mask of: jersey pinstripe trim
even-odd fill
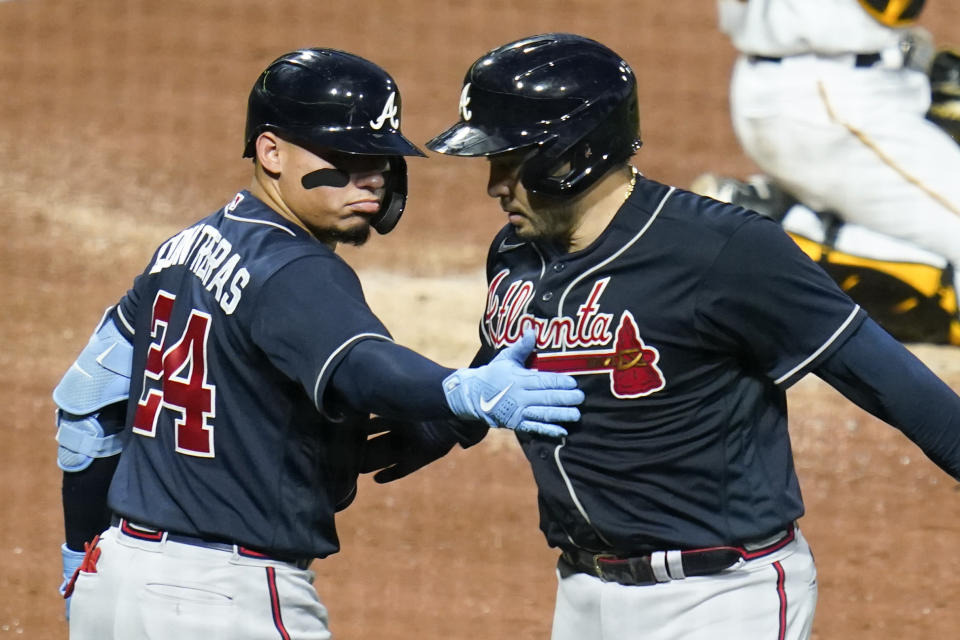
[[[577,509],[587,523],[601,540],[608,545],[613,546],[593,524],[590,518],[578,497],[566,472],[560,459],[560,451],[565,445],[566,441],[565,439],[554,449],[554,457],[559,471],[567,488],[569,494]]]
[[[654,222],[665,205],[670,196],[676,191],[676,187],[670,187],[647,222],[634,237],[629,240],[626,244],[607,258],[599,263],[581,273],[578,277],[572,280],[570,284],[564,291],[559,301],[557,313],[557,317],[563,317],[563,307],[565,299],[571,290],[581,281],[585,279],[591,274],[602,268],[619,257],[642,237]]]
[[[296,233],[290,229],[283,225],[269,221],[237,216],[229,213],[225,213],[224,217],[235,221],[256,224],[260,224],[274,227],[283,231],[296,238]]]
[[[348,347],[358,341],[370,338],[379,339],[394,342],[391,338],[380,334],[370,333],[362,333],[351,338],[335,349],[324,363],[316,379],[314,393],[314,402],[318,409],[322,409],[318,395],[320,388],[320,382],[325,378],[326,371],[330,364],[336,359],[338,355]]]
[[[830,346],[834,343],[856,317],[861,308],[859,305],[855,305],[854,309],[836,331],[831,335],[829,339],[807,358],[792,369],[773,382],[778,385],[790,378],[825,351]]]
[[[133,325],[129,321],[123,314],[122,310],[119,305],[116,308],[116,310],[118,319],[120,320],[124,327],[130,334],[135,335],[135,330]]]
[[[540,275],[540,279],[542,280],[545,274],[546,270],[546,260],[542,252],[539,247],[535,244],[530,244],[539,257],[541,262]]]

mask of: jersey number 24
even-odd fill
[[[175,295],[161,290],[154,301],[151,324],[151,343],[148,349],[141,394],[133,422],[133,432],[148,437],[156,437],[158,418],[163,408],[179,414],[174,421],[176,451],[183,454],[201,457],[214,457],[214,441],[213,426],[209,421],[215,414],[215,386],[207,383],[206,345],[211,319],[209,314],[193,309],[180,337],[168,336],[168,327],[175,300]]]

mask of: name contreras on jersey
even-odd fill
[[[149,273],[154,274],[173,266],[186,265],[189,271],[199,278],[205,289],[213,294],[221,309],[228,315],[233,313],[241,298],[243,289],[250,280],[249,271],[244,267],[237,268],[243,258],[237,253],[232,252],[232,243],[222,236],[218,229],[204,223],[185,229],[165,242],[158,250],[157,257],[150,269]]]
[[[609,276],[595,282],[585,302],[577,308],[576,318],[563,316],[541,319],[526,311],[534,296],[535,286],[531,281],[515,281],[508,286],[501,300],[495,292],[510,272],[504,269],[491,280],[488,291],[487,307],[484,318],[484,327],[493,345],[498,348],[516,341],[528,326],[537,329],[537,347],[541,349],[574,348],[606,345],[612,342],[614,336],[611,329],[614,319],[613,314],[599,312],[598,301],[609,282]]]

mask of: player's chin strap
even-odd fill
[[[78,357],[65,374],[53,392],[53,398],[58,407],[57,418],[58,466],[66,472],[76,472],[88,468],[94,458],[110,457],[119,453],[122,445],[118,433],[106,434],[99,418],[102,408],[128,398],[133,348],[111,319],[106,315]]]

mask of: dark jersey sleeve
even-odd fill
[[[341,401],[356,411],[405,420],[418,421],[453,418],[442,388],[443,379],[454,372],[403,346],[380,340],[364,340],[353,346],[337,367],[330,382]]]
[[[955,478],[960,479],[960,397],[907,349],[869,318],[834,353],[817,367],[815,373],[853,402],[876,417],[899,429],[925,452],[927,456],[942,469]]]
[[[390,334],[366,303],[359,280],[351,268],[340,259],[317,256],[307,256],[291,262],[274,273],[260,291],[251,330],[254,341],[266,354],[273,364],[288,377],[299,382],[320,410],[327,384],[337,365],[353,345],[366,339],[390,340]]]
[[[140,298],[138,284],[142,281],[143,275],[136,277],[133,286],[119,302],[110,311],[109,316],[120,331],[132,344],[134,340],[135,330],[135,319]]]
[[[836,349],[865,318],[865,313],[818,267],[774,221],[752,216],[734,232],[716,258],[698,293],[696,322],[705,348],[727,350],[746,358],[748,366],[756,368],[785,388],[797,380]]]

